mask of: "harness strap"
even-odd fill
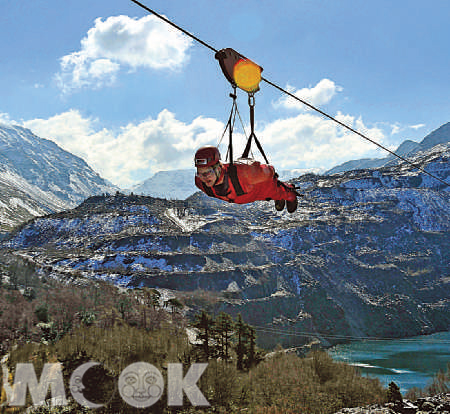
[[[240,196],[245,194],[240,184],[237,173],[237,169],[235,164],[230,164],[228,168],[228,171],[229,177],[235,190],[237,196]]]
[[[234,92],[229,95],[233,100],[233,102],[229,118],[222,136],[217,146],[219,146],[228,128],[229,136],[229,142],[226,155],[225,160],[229,159],[231,164],[233,164],[233,148],[232,141],[235,118],[237,111],[237,106],[236,101],[237,97],[236,92],[236,87],[234,87]]]
[[[252,138],[254,138],[254,140],[256,144],[266,163],[267,164],[269,164],[269,162],[259,141],[254,133],[252,133],[249,138],[247,142],[247,144],[243,153],[241,157],[244,158],[248,158],[248,156],[250,151]]]
[[[234,164],[229,164],[228,169],[228,176],[231,181],[232,184],[237,196],[241,196],[245,194],[246,194],[243,190],[238,178],[236,165]],[[209,187],[204,183],[202,181],[202,186],[206,194],[211,197],[215,197],[216,196],[211,187]]]
[[[245,148],[243,153],[241,157],[244,158],[248,158],[248,157],[251,147],[252,138],[253,138],[256,144],[266,163],[266,164],[270,164],[265,154],[261,145],[254,132],[254,109],[255,103],[253,94],[249,94],[250,119],[251,132],[249,137]]]
[[[206,185],[206,184],[202,182],[202,185],[205,193],[210,197],[215,197],[215,195],[211,188]]]

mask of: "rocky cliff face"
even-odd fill
[[[30,218],[52,212],[64,210],[76,206],[88,196],[105,192],[115,192],[118,188],[105,181],[96,173],[81,159],[65,151],[49,140],[38,137],[29,130],[19,126],[12,126],[0,125],[0,232],[10,230],[15,226]]]
[[[285,346],[299,346],[318,338],[324,345],[344,341],[349,337],[400,337],[444,330],[450,328],[450,237],[450,188],[407,165],[400,164],[389,168],[353,171],[331,176],[305,175],[294,181],[304,195],[300,200],[298,210],[293,214],[275,212],[272,202],[259,202],[244,206],[230,205],[198,193],[184,201],[171,201],[141,196],[104,196],[91,197],[73,210],[32,220],[16,231],[2,246],[33,259],[48,276],[75,281],[81,277],[106,279],[127,287],[149,286],[172,291],[186,300],[188,313],[207,305],[211,312],[225,311],[234,315],[241,313],[245,321],[256,326],[260,345],[272,347],[279,343]],[[418,154],[414,161],[443,179],[450,176],[450,145],[446,144]]]

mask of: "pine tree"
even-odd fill
[[[228,361],[230,357],[229,352],[230,348],[230,344],[233,333],[233,321],[232,317],[228,314],[221,312],[216,319],[215,326],[215,330],[217,338],[218,344],[218,352],[219,356],[226,361]]]
[[[203,351],[204,355],[207,361],[212,355],[210,347],[210,342],[212,338],[213,334],[214,324],[215,324],[213,318],[206,311],[202,310],[201,314],[196,316],[196,319],[193,326],[199,330],[198,338],[202,341],[201,347]]]
[[[238,370],[242,370],[250,368],[256,365],[257,360],[256,355],[256,335],[255,330],[251,325],[247,324],[242,320],[242,317],[239,313],[235,325],[235,332],[234,332],[236,344],[235,349],[237,357],[237,364],[236,366]]]
[[[253,367],[256,363],[256,334],[255,330],[252,326],[248,325],[246,325],[246,329],[247,351],[247,367],[249,368]]]
[[[395,403],[402,402],[403,398],[401,394],[399,386],[395,383],[391,382],[387,391],[387,396],[388,402]]]
[[[123,293],[125,294],[120,295],[118,302],[116,305],[117,309],[120,313],[123,320],[125,320],[127,315],[132,309],[132,304],[127,294]]]
[[[235,334],[237,338],[237,341],[235,349],[237,356],[237,366],[236,366],[238,370],[244,370],[244,360],[246,351],[245,342],[245,338],[246,324],[243,322],[241,314],[238,314],[237,320],[235,324]]]

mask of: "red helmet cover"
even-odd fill
[[[195,155],[194,160],[196,167],[209,167],[214,165],[218,163],[220,159],[220,154],[218,149],[214,146],[205,146],[198,149]]]

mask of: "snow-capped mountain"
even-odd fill
[[[235,315],[241,313],[245,321],[258,328],[258,342],[266,346],[298,346],[317,338],[326,343],[339,342],[350,336],[400,337],[448,330],[450,323],[450,293],[448,253],[450,249],[450,188],[406,163],[381,168],[353,171],[327,176],[308,174],[293,180],[304,196],[299,199],[299,207],[294,214],[275,211],[272,202],[258,202],[247,205],[232,205],[206,196],[198,192],[184,201],[159,199],[136,195],[95,196],[88,199],[73,210],[34,219],[15,231],[2,245],[30,259],[49,277],[75,282],[100,278],[127,287],[152,287],[193,298],[196,291],[200,300],[189,299],[191,312],[207,305],[215,315],[222,311]],[[416,154],[412,161],[442,179],[450,182],[450,142]],[[274,335],[275,331],[287,334]]]
[[[419,143],[409,140],[404,141],[394,152],[403,157],[412,157],[421,151],[425,151],[439,144],[450,142],[450,122],[443,125],[429,134]],[[358,169],[376,168],[380,168],[384,166],[399,163],[399,159],[392,155],[390,155],[384,158],[362,159],[348,161],[325,172],[325,174],[331,175],[331,174]]]
[[[115,192],[118,188],[104,180],[81,159],[62,149],[52,141],[38,137],[28,129],[18,126],[0,125],[0,231],[8,230],[31,217],[74,207],[89,196],[106,192]]]
[[[136,194],[162,198],[183,200],[199,190],[195,186],[194,182],[195,168],[185,169],[165,171],[158,172],[148,179],[139,184],[135,185],[131,189],[127,190],[127,194],[131,192]]]

